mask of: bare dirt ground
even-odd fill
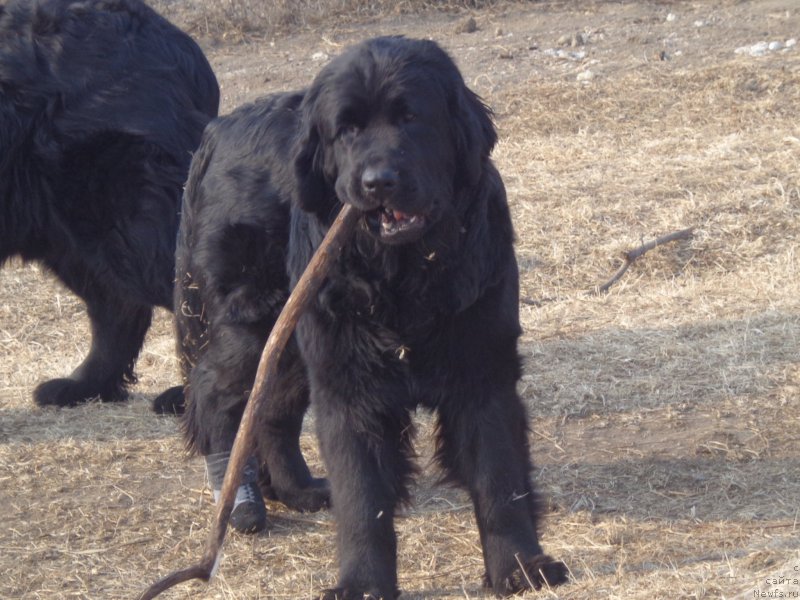
[[[518,252],[522,271],[525,375],[520,391],[529,403],[536,479],[547,500],[543,545],[571,567],[573,583],[527,597],[576,598],[752,598],[764,591],[800,598],[800,120],[800,48],[786,41],[800,37],[800,7],[796,0],[657,2],[546,2],[500,5],[484,10],[396,14],[280,36],[264,34],[205,37],[192,3],[162,0],[169,16],[199,35],[222,84],[223,112],[270,91],[304,86],[325,61],[345,45],[371,35],[393,33],[437,39],[454,55],[470,85],[495,108],[501,141],[494,155],[507,184],[518,232]],[[128,403],[112,406],[93,404],[72,410],[39,410],[29,399],[37,381],[69,372],[85,353],[89,334],[82,304],[35,266],[11,264],[0,275],[0,598],[134,598],[149,582],[199,558],[213,512],[200,460],[186,458],[174,419],[151,416],[148,404],[161,389],[178,382],[169,315],[160,313],[138,364],[140,379]],[[399,520],[400,584],[407,599],[483,598],[481,552],[469,502],[461,491],[435,486],[436,470],[430,463],[430,417],[420,413],[419,449],[424,470],[415,490],[415,505]],[[335,577],[334,524],[329,514],[299,515],[274,504],[270,532],[254,538],[230,534],[218,576],[210,584],[192,583],[165,594],[164,598],[307,598]],[[654,237],[693,226],[694,237],[649,251],[605,296],[586,293],[617,270],[622,252]],[[313,470],[323,472],[313,436],[302,439]],[[468,14],[474,17],[478,31],[459,33]]]

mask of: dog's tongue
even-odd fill
[[[400,221],[405,220],[409,218],[409,216],[401,211],[393,210],[393,216],[395,220]]]

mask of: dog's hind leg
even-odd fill
[[[260,480],[262,492],[266,498],[280,501],[290,508],[303,512],[312,512],[327,507],[330,502],[330,491],[327,479],[312,477],[301,451],[299,441],[303,419],[309,404],[309,392],[305,369],[294,341],[290,341],[281,360],[279,377],[274,388],[274,394],[267,402],[263,412],[259,417],[258,427],[262,433],[258,440],[258,449],[261,465]]]
[[[41,405],[71,406],[96,397],[105,402],[126,399],[126,385],[135,381],[134,363],[140,351],[156,305],[171,309],[174,274],[174,241],[178,217],[179,171],[164,151],[142,137],[115,131],[108,131],[91,135],[64,148],[59,198],[52,220],[52,234],[40,258],[68,288],[85,302],[91,326],[91,347],[88,355],[69,377],[44,382],[34,391],[34,400]]]
[[[134,362],[141,348],[152,317],[152,307],[138,304],[129,304],[97,286],[91,285],[86,287],[82,296],[86,303],[91,325],[91,347],[89,353],[80,365],[66,378],[53,379],[40,384],[34,392],[34,400],[40,405],[72,406],[96,397],[105,402],[124,400],[127,396],[125,385],[136,381],[133,370]]]

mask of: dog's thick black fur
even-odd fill
[[[212,69],[194,41],[138,0],[13,0],[0,7],[0,264],[14,256],[43,263],[71,290],[85,301],[91,324],[92,340],[90,353],[68,378],[50,380],[39,385],[33,394],[37,403],[70,406],[98,395],[105,402],[125,398],[125,385],[134,380],[133,367],[156,305],[173,310],[174,256],[180,200],[191,157],[207,122],[217,114],[220,93]],[[182,403],[182,388],[173,388],[159,398],[163,408]]]
[[[301,318],[293,343],[284,356],[280,393],[271,399],[260,423],[259,452],[276,496],[313,503],[318,492],[297,446],[300,426],[309,399],[314,406],[322,452],[328,470],[338,531],[339,577],[337,587],[321,594],[326,600],[397,597],[395,511],[408,497],[408,483],[414,472],[412,410],[421,405],[438,414],[438,459],[449,481],[465,486],[473,499],[484,556],[486,585],[502,596],[566,581],[566,566],[544,555],[537,537],[538,506],[531,480],[526,411],[515,389],[519,374],[518,273],[512,246],[513,233],[503,183],[489,156],[497,138],[489,110],[465,85],[454,63],[435,43],[391,37],[373,39],[349,49],[324,68],[306,92],[275,95],[211,122],[193,162],[184,200],[177,258],[177,296],[179,340],[187,382],[186,432],[191,445],[203,455],[230,449],[262,346],[288,294],[344,201],[364,211],[363,221],[310,310]]]

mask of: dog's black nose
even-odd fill
[[[367,167],[362,174],[362,188],[366,194],[376,196],[382,196],[391,193],[397,185],[399,181],[399,174],[395,171],[386,167]]]

